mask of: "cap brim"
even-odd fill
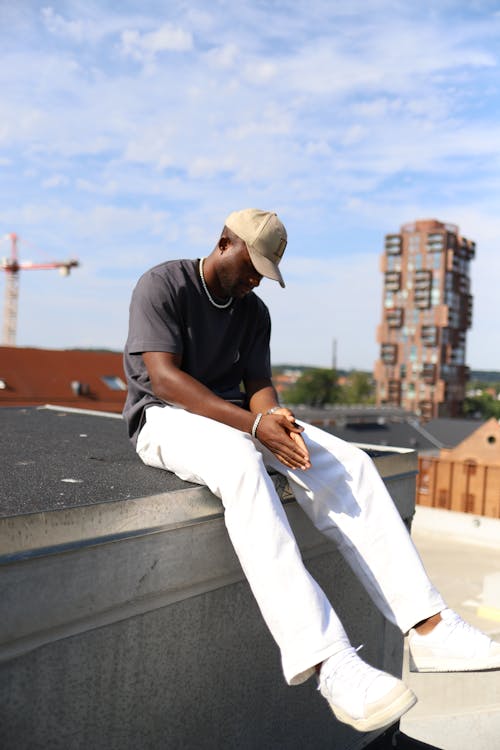
[[[262,276],[278,282],[282,288],[285,288],[285,283],[278,267],[267,258],[262,255],[252,247],[246,243],[250,257],[255,268]]]

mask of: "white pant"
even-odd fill
[[[346,633],[325,594],[306,569],[282,505],[266,469],[270,466],[287,477],[297,501],[319,530],[334,541],[383,614],[405,633],[418,622],[442,610],[446,605],[429,580],[413,543],[372,461],[363,451],[311,425],[305,425],[303,436],[311,457],[312,468],[306,471],[286,469],[259,441],[240,431],[217,422],[171,406],[152,406],[146,410],[146,422],[139,435],[137,452],[145,464],[169,470],[185,480],[208,486],[224,505],[226,526],[232,543],[263,616],[280,649],[285,678],[289,684],[299,684],[313,674],[315,665],[349,645]]]

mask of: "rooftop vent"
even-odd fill
[[[74,380],[71,383],[71,389],[75,395],[80,396],[84,396],[89,395],[90,391],[89,384]]]

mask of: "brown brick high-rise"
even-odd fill
[[[403,225],[399,234],[387,234],[381,264],[384,280],[382,323],[378,328],[377,339],[380,345],[380,358],[375,365],[375,378],[377,385],[377,403],[400,406],[414,412],[424,420],[439,416],[460,416],[469,372],[465,363],[466,331],[471,326],[472,312],[469,266],[475,252],[475,243],[462,237],[457,226],[431,219]]]

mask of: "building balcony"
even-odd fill
[[[432,271],[428,270],[417,270],[414,275],[413,284],[415,292],[418,291],[430,291],[432,287]]]
[[[418,402],[418,410],[420,415],[423,420],[427,421],[433,418],[437,412],[437,406],[430,400],[422,400]]]
[[[428,252],[442,252],[445,248],[446,245],[445,240],[445,233],[429,233],[427,237],[427,248]]]
[[[397,361],[398,345],[394,343],[383,343],[381,347],[381,360],[387,365],[394,365]]]
[[[425,363],[422,368],[422,379],[424,383],[429,384],[433,384],[436,382],[437,370],[437,366],[432,363]]]
[[[401,273],[396,271],[389,271],[384,274],[384,287],[386,291],[390,291],[395,292],[401,290]]]
[[[414,289],[414,302],[415,306],[419,309],[426,309],[430,308],[431,304],[431,288],[425,289]]]
[[[401,397],[402,385],[401,381],[396,379],[389,379],[387,386],[387,391],[388,403],[396,405],[399,405],[401,401]]]
[[[467,259],[471,259],[475,257],[476,243],[465,238],[462,238],[461,242],[457,248],[461,256]]]
[[[435,347],[438,343],[438,330],[437,326],[433,325],[425,325],[421,327],[421,332],[420,332],[422,344],[427,347]]]
[[[387,255],[400,255],[402,251],[402,239],[400,235],[396,234],[386,235],[385,242],[385,251]]]
[[[387,309],[385,313],[385,319],[387,324],[389,328],[401,328],[403,324],[404,320],[404,308],[393,308],[391,309]]]

